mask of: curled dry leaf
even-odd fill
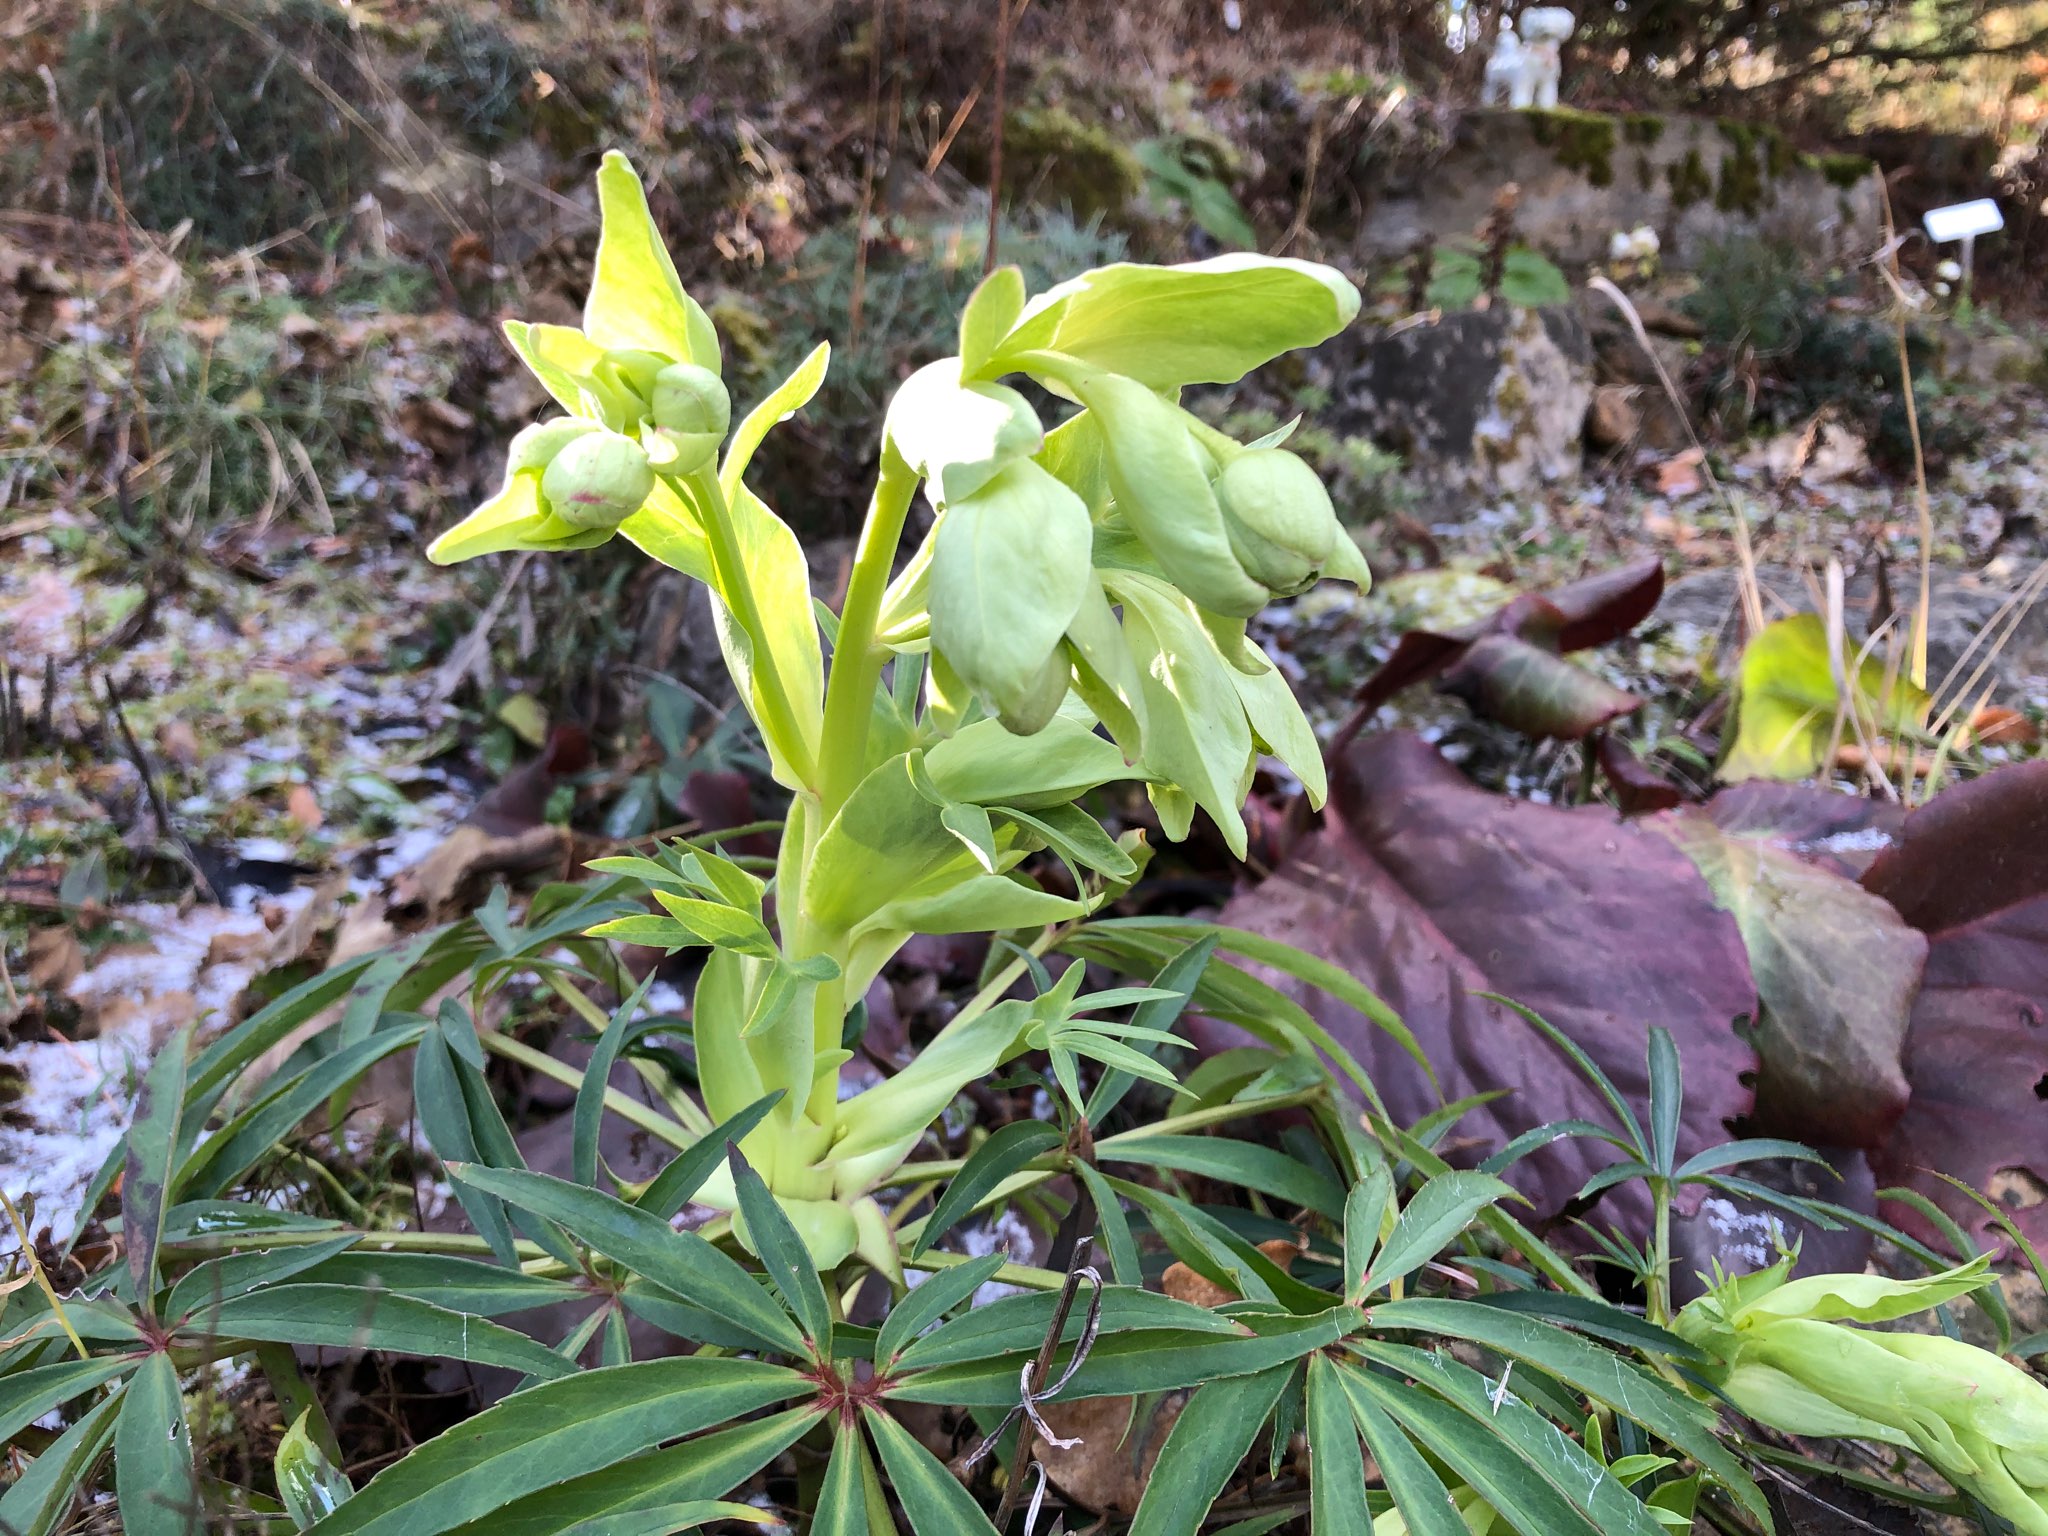
[[[1438,676],[1440,690],[1465,699],[1477,711],[1530,735],[1577,739],[1639,706],[1640,700],[1562,658],[1566,653],[1607,643],[1629,632],[1656,607],[1665,582],[1661,562],[1654,557],[1574,581],[1544,594],[1520,594],[1480,623],[1455,631],[1409,630],[1402,635],[1388,661],[1360,686],[1356,698],[1362,716],[1412,684]]]

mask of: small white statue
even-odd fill
[[[1524,55],[1512,18],[1503,18],[1494,50],[1486,63],[1481,102],[1482,106],[1495,106],[1510,100],[1519,87]]]
[[[1519,25],[1521,62],[1512,91],[1511,104],[1518,109],[1534,108],[1550,110],[1557,108],[1561,67],[1561,46],[1575,30],[1575,19],[1570,11],[1561,7],[1535,7],[1523,13]]]

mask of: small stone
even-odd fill
[[[1613,449],[1632,443],[1640,432],[1642,424],[1641,414],[1634,403],[1637,390],[1635,386],[1610,384],[1596,387],[1585,426],[1587,440],[1596,448]]]

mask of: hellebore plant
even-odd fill
[[[1028,1004],[987,989],[903,1073],[843,1103],[837,1094],[846,1014],[912,934],[1035,932],[1081,916],[1136,878],[1145,851],[1137,834],[1115,839],[1075,801],[1105,783],[1142,781],[1168,837],[1184,837],[1199,806],[1243,854],[1242,807],[1261,751],[1282,758],[1319,805],[1325,788],[1320,750],[1283,676],[1244,631],[1247,617],[1327,576],[1366,585],[1369,572],[1314,473],[1274,435],[1243,445],[1203,424],[1176,403],[1183,385],[1230,382],[1286,351],[1323,342],[1355,316],[1357,291],[1331,268],[1242,255],[1175,267],[1109,265],[1029,298],[1015,268],[992,272],[962,313],[959,351],[906,379],[887,412],[875,490],[839,614],[815,606],[799,539],[745,484],[750,461],[774,425],[802,407],[823,382],[824,344],[733,428],[714,326],[681,285],[630,164],[614,151],[598,173],[603,229],[582,328],[508,323],[510,343],[567,415],[527,428],[513,441],[502,491],[432,545],[442,564],[506,550],[586,549],[617,535],[711,588],[723,655],[792,803],[771,887],[718,855],[679,848],[596,866],[645,880],[664,913],[606,923],[599,934],[670,949],[710,946],[692,1011],[705,1111],[720,1122],[779,1090],[784,1097],[743,1146],[823,1266],[859,1255],[894,1274],[896,1245],[871,1194],[958,1091],[1084,1014],[1151,996],[1142,989],[1077,998],[1065,987]],[[891,568],[920,488],[936,520],[900,574]],[[1077,408],[1052,430],[1007,378],[1022,376]],[[1076,894],[1045,890],[1019,867],[1045,850],[1067,865]],[[1103,1061],[1137,1057],[1092,1024],[1064,1035]],[[732,1210],[729,1180],[700,1197]]]
[[[1915,1450],[1949,1479],[2028,1536],[2048,1536],[2048,1385],[1989,1351],[1941,1334],[1882,1332],[1843,1325],[1892,1321],[1936,1306],[1994,1282],[1986,1255],[1947,1271],[1907,1281],[1872,1275],[1824,1275],[1788,1280],[1790,1257],[1763,1271],[1725,1281],[1679,1313],[1673,1330],[1721,1364],[1713,1382],[1742,1413],[1787,1434],[1875,1441]]]

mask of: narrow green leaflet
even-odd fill
[[[736,495],[754,454],[771,429],[794,414],[813,398],[826,377],[830,356],[830,344],[821,342],[783,381],[746,415],[732,434],[719,473],[721,489],[729,499]]]
[[[1194,1394],[1173,1426],[1155,1464],[1130,1529],[1130,1536],[1195,1536],[1221,1490],[1272,1413],[1292,1371],[1290,1366],[1206,1384]]]
[[[140,1362],[137,1355],[104,1355],[83,1359],[68,1359],[0,1376],[0,1442],[10,1441],[15,1434],[50,1411],[87,1391],[136,1367]]]
[[[988,1254],[926,1277],[892,1308],[877,1334],[874,1356],[877,1367],[888,1365],[917,1336],[955,1306],[967,1300],[996,1274],[1006,1260],[1001,1252]]]
[[[927,1219],[911,1251],[911,1258],[921,1255],[1026,1163],[1062,1144],[1059,1128],[1039,1121],[1018,1121],[997,1130],[970,1155]]]
[[[687,1204],[726,1156],[727,1143],[741,1144],[784,1096],[780,1088],[754,1102],[675,1157],[640,1193],[634,1204],[667,1222]]]
[[[537,1492],[456,1531],[452,1536],[564,1536],[590,1521],[671,1507],[682,1502],[718,1498],[741,1486],[803,1435],[823,1414],[817,1407],[789,1410],[707,1434],[675,1446],[638,1455]]]
[[[1148,1029],[1170,1032],[1179,1021],[1217,946],[1215,938],[1197,939],[1161,966],[1152,984],[1156,990],[1174,995],[1140,1004],[1132,1015],[1132,1024]],[[1091,1124],[1101,1125],[1111,1110],[1116,1107],[1137,1079],[1130,1074],[1113,1070],[1103,1075],[1087,1102],[1086,1113]]]
[[[748,1241],[761,1260],[773,1284],[802,1327],[812,1353],[822,1359],[828,1357],[833,1315],[822,1281],[802,1238],[756,1171],[745,1161],[736,1144],[729,1146],[728,1160]]]
[[[604,1107],[604,1097],[612,1069],[626,1041],[640,1005],[656,976],[652,970],[612,1014],[588,1062],[573,1107],[571,1177],[579,1184],[596,1185],[600,1133]]]
[[[110,1444],[124,1395],[111,1393],[84,1414],[32,1462],[26,1471],[0,1495],[0,1530],[12,1536],[51,1536],[60,1522],[69,1516],[79,1490],[87,1486],[90,1473]]]
[[[1328,1356],[1317,1354],[1308,1361],[1306,1396],[1306,1427],[1311,1459],[1311,1536],[1372,1536],[1372,1518],[1368,1510],[1359,1432],[1338,1368]]]
[[[1712,1412],[1614,1354],[1547,1324],[1474,1302],[1433,1298],[1413,1298],[1377,1305],[1369,1310],[1374,1331],[1411,1330],[1466,1339],[1539,1368],[1637,1423],[1693,1459],[1760,1520],[1769,1519],[1765,1498],[1737,1459],[1715,1436]]]
[[[862,1464],[863,1452],[858,1424],[842,1423],[835,1434],[831,1453],[810,1529],[812,1536],[868,1536],[869,1528]]]
[[[959,355],[962,375],[970,378],[982,367],[1017,320],[1026,303],[1026,284],[1020,268],[1005,265],[989,273],[972,293],[961,314]]]
[[[219,1195],[265,1156],[303,1120],[384,1057],[419,1041],[430,1028],[425,1019],[398,1027],[381,1030],[320,1060],[285,1084],[278,1085],[198,1148],[179,1175],[179,1191],[188,1197],[205,1198]]]
[[[143,1082],[131,1128],[121,1198],[127,1267],[135,1296],[148,1306],[156,1291],[156,1262],[165,1211],[170,1203],[174,1160],[185,1095],[192,1026],[186,1025],[164,1043]]]
[[[648,1280],[709,1309],[771,1349],[800,1356],[806,1350],[802,1334],[752,1275],[697,1234],[676,1231],[656,1215],[596,1191],[528,1171],[457,1165],[449,1169],[451,1176],[559,1225],[577,1239]]]
[[[295,1277],[302,1282],[351,1287],[368,1292],[391,1292],[478,1317],[506,1316],[572,1300],[589,1294],[577,1284],[461,1256],[398,1252],[389,1254],[364,1247],[328,1259]]]
[[[902,1505],[917,1536],[996,1536],[993,1525],[953,1473],[916,1439],[894,1417],[874,1405],[865,1405],[863,1417],[881,1455],[891,1488]]]
[[[1366,1293],[1365,1284],[1371,1263],[1377,1249],[1393,1192],[1392,1174],[1384,1161],[1375,1165],[1346,1195],[1343,1223],[1344,1297],[1353,1302],[1361,1301]]]
[[[413,1078],[415,1112],[419,1127],[436,1155],[447,1165],[479,1161],[481,1157],[454,1055],[439,1025],[422,1036],[415,1054]],[[458,1182],[454,1186],[456,1197],[480,1235],[489,1243],[499,1264],[509,1269],[517,1265],[515,1236],[501,1200]]]
[[[1142,1262],[1120,1197],[1105,1177],[1091,1164],[1081,1161],[1074,1164],[1074,1170],[1088,1190],[1095,1206],[1098,1236],[1109,1255],[1113,1277],[1119,1286],[1143,1286]]]
[[[967,1313],[907,1346],[900,1364],[906,1371],[979,1361],[996,1355],[1033,1350],[1042,1342],[1057,1305],[1057,1298],[1047,1292],[1008,1296]],[[1099,1322],[1104,1335],[1136,1330],[1172,1330],[1235,1337],[1243,1336],[1246,1329],[1220,1313],[1142,1289],[1119,1286],[1104,1289]],[[1084,1320],[1078,1309],[1070,1314],[1061,1340],[1071,1342],[1080,1336]]]
[[[531,1338],[501,1324],[393,1292],[366,1291],[340,1285],[287,1283],[248,1293],[206,1311],[200,1319],[209,1332],[224,1337],[345,1348],[371,1348],[400,1353],[455,1358],[553,1378],[575,1370],[573,1364]]]
[[[123,1393],[114,1435],[116,1495],[126,1536],[201,1536],[203,1529],[200,1492],[193,1465],[192,1446],[176,1369],[167,1353],[153,1353],[136,1372]]]
[[[285,1248],[242,1251],[207,1260],[180,1277],[171,1290],[161,1312],[164,1319],[177,1325],[196,1311],[266,1285],[275,1284],[314,1267],[353,1246],[360,1234],[349,1233],[317,1243]]]
[[[1488,1174],[1457,1171],[1436,1176],[1423,1184],[1402,1209],[1378,1256],[1373,1260],[1364,1282],[1366,1293],[1389,1286],[1432,1259],[1447,1243],[1464,1230],[1481,1209],[1516,1193],[1510,1185]]]
[[[562,1536],[672,1536],[676,1532],[695,1529],[717,1520],[736,1520],[755,1525],[776,1524],[774,1514],[751,1505],[722,1501],[695,1500],[622,1515],[609,1515],[577,1524],[564,1532]]]
[[[433,1536],[492,1513],[524,1495],[604,1468],[660,1444],[798,1396],[812,1385],[795,1371],[746,1359],[689,1357],[583,1371],[521,1392],[466,1421],[459,1431],[430,1441],[374,1477],[346,1505],[311,1528],[320,1536]],[[495,1533],[508,1528],[493,1522],[488,1528]]]
[[[1374,1379],[1369,1372],[1350,1366],[1336,1368],[1356,1423],[1381,1473],[1382,1481],[1412,1536],[1471,1536],[1434,1466],[1382,1407],[1380,1392],[1391,1387]]]
[[[1274,1147],[1220,1137],[1169,1135],[1136,1135],[1106,1140],[1101,1149],[1101,1161],[1138,1164],[1194,1174],[1255,1190],[1335,1219],[1344,1206],[1344,1194],[1325,1176]]]

